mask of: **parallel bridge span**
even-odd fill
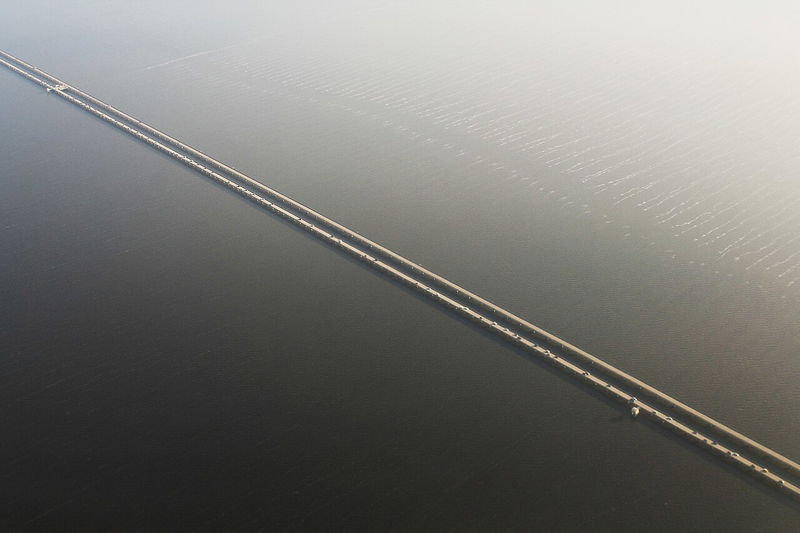
[[[730,428],[598,358],[446,279],[219,161],[12,55],[0,50],[0,63],[10,70],[173,158],[328,243],[489,331],[528,353],[534,355],[616,400],[640,409],[641,414],[743,469],[800,501],[800,465],[790,459]],[[780,470],[780,476],[755,460],[766,462]],[[649,402],[637,399],[634,394],[647,397]],[[754,460],[744,458],[742,453],[758,458]],[[681,416],[682,421],[674,420],[671,415]]]

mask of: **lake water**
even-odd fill
[[[799,10],[789,5],[604,3],[500,2],[466,8],[457,2],[169,2],[79,1],[64,6],[11,0],[0,7],[0,47],[183,140],[589,351],[791,458],[800,458],[800,133]],[[800,507],[650,423],[635,422],[621,409],[187,169],[3,69],[0,73],[0,417],[0,530],[673,531],[797,531]]]

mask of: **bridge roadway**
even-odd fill
[[[800,465],[684,404],[607,363],[399,255],[234,169],[89,95],[82,91],[1,50],[0,64],[23,77],[153,147],[315,236],[493,333],[528,353],[532,354],[616,400],[640,408],[640,416],[650,419],[745,470],[800,501],[800,486],[759,464],[743,457],[731,446],[722,443],[690,426],[690,422],[741,447],[739,451],[753,454],[791,475],[800,475]],[[630,390],[648,397],[654,404],[647,403],[634,397]],[[670,411],[675,411],[688,420],[682,422],[672,419]],[[557,348],[561,353],[554,353],[550,348]],[[543,342],[535,342],[524,335]]]

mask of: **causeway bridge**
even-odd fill
[[[251,177],[176,139],[73,86],[0,49],[0,65],[163,153],[314,236],[417,292],[528,354],[542,360],[582,383],[625,405],[643,418],[670,430],[727,462],[744,470],[795,500],[800,501],[800,464],[715,420],[593,355],[542,329],[520,317],[323,215]]]

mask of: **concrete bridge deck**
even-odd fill
[[[541,359],[610,397],[631,407],[639,407],[641,416],[666,427],[701,447],[744,469],[800,502],[800,465],[775,451],[726,426],[617,368],[417,264],[221,162],[7,53],[0,50],[0,63],[10,70],[180,162],[348,254],[496,335],[513,345]],[[755,461],[764,461],[781,471],[775,474]],[[649,403],[636,398],[634,394],[647,397]],[[673,420],[672,415],[679,415],[683,421]],[[742,454],[753,456],[753,460],[745,458]]]

